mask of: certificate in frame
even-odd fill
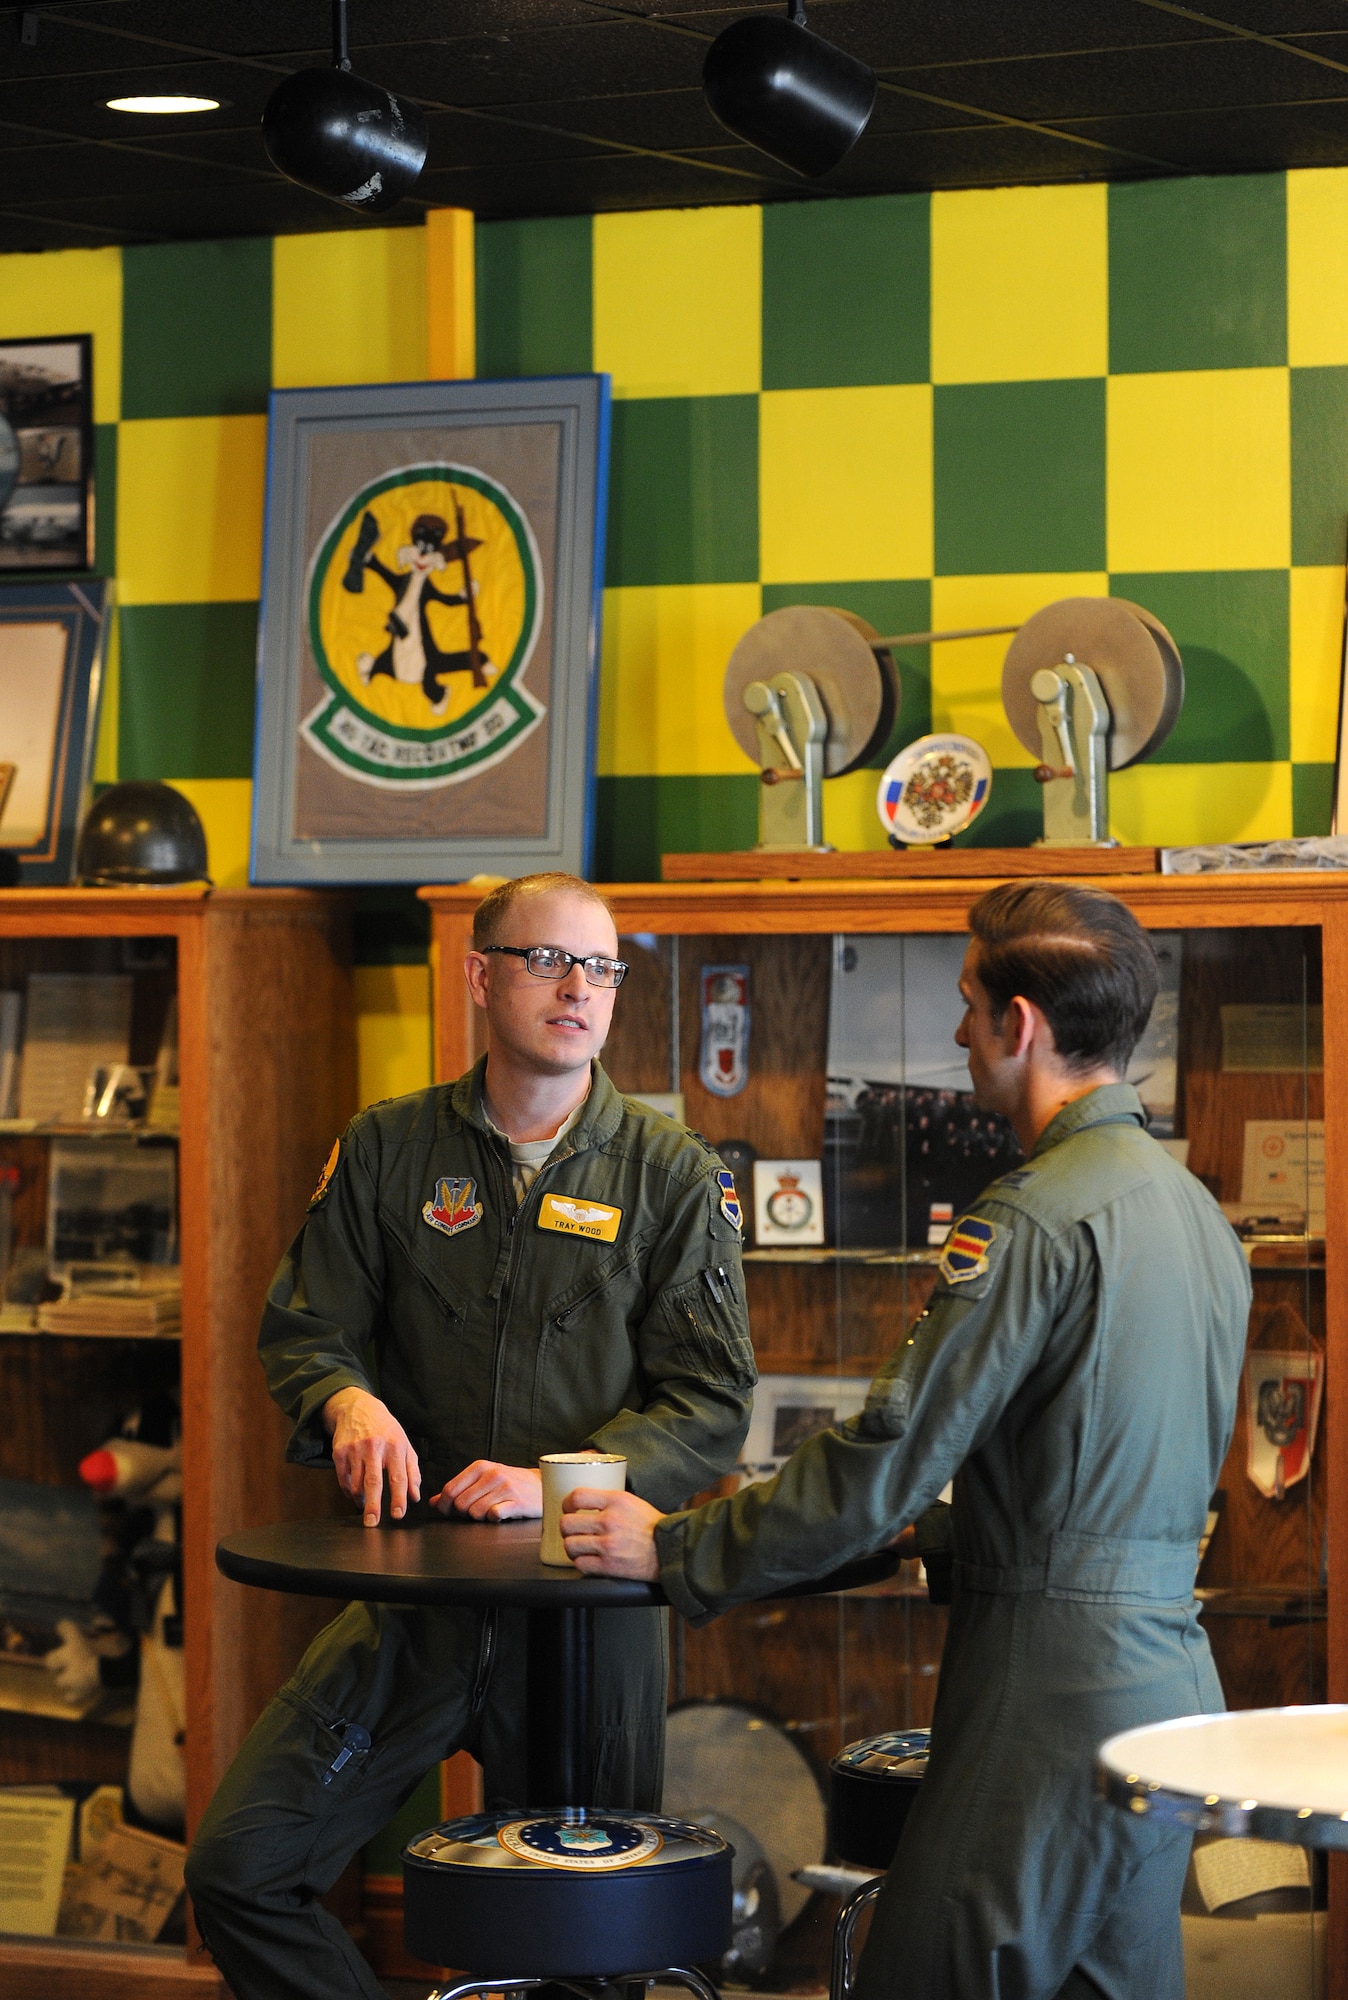
[[[103,659],[112,598],[111,586],[101,579],[0,584],[0,706],[6,726],[6,758],[14,767],[0,814],[0,846],[18,859],[23,886],[64,885],[72,879],[78,830],[87,802],[98,722]]]

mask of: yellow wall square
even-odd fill
[[[255,599],[259,596],[267,420],[264,416],[247,416],[129,420],[120,424],[117,534],[119,597],[123,604],[208,602]]]
[[[933,568],[932,398],[928,384],[766,392],[760,397],[760,577],[764,583],[926,577]]]
[[[881,825],[876,802],[881,772],[871,769],[862,769],[825,782],[823,790],[824,840],[841,853],[888,848],[888,837]]]
[[[425,229],[415,227],[280,236],[273,243],[272,382],[277,388],[425,379],[427,346],[426,255]]]
[[[120,247],[91,250],[72,250],[0,256],[0,325],[8,339],[57,334],[88,333],[93,336],[94,370],[94,422],[113,423],[119,418],[122,364],[122,261]]]
[[[1110,822],[1112,835],[1125,845],[1188,845],[1288,838],[1292,832],[1292,770],[1289,761],[1176,765],[1143,763],[1110,775]]]
[[[432,1079],[430,989],[429,966],[418,964],[355,967],[354,990],[358,1044],[358,1088],[361,1107],[427,1087]]]
[[[1290,573],[1290,744],[1293,763],[1331,762],[1335,760],[1344,631],[1345,572],[1343,566],[1295,568]]]
[[[1012,635],[933,644],[930,650],[932,729],[958,731],[972,736],[985,747],[994,766],[1030,768],[1038,761],[1017,739],[1006,719],[1001,696],[1002,667]],[[932,584],[931,629],[938,631],[1024,622],[1031,614],[1063,596],[1108,596],[1108,577],[1102,573],[1028,574],[935,577]]]
[[[726,721],[721,692],[724,672],[734,646],[760,615],[761,599],[757,585],[632,586],[605,591],[597,769],[604,776],[748,773],[756,768],[739,749]]]
[[[1107,550],[1110,571],[1218,570],[1288,566],[1291,534],[1289,370],[1273,368],[1111,376],[1107,386]]]
[[[252,796],[253,787],[250,779],[192,779],[168,778],[167,782],[189,799],[201,819],[207,840],[208,871],[216,887],[246,887],[249,875]]]
[[[1348,363],[1348,169],[1336,168],[1291,171],[1287,173],[1287,274],[1288,358],[1292,366],[1338,365]]]
[[[970,382],[1103,376],[1108,370],[1108,237],[1106,185],[1020,187],[936,192],[931,199],[931,365],[933,382]]]
[[[761,212],[756,206],[596,214],[593,226],[593,366],[612,375],[613,394],[627,398],[756,393],[761,381]]]

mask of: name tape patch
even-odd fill
[[[623,1215],[622,1208],[583,1198],[544,1194],[536,1224],[539,1228],[604,1242],[614,1242],[618,1234]]]
[[[940,1275],[951,1285],[970,1281],[987,1271],[989,1252],[998,1232],[994,1224],[975,1216],[963,1218],[951,1231],[938,1264]]]

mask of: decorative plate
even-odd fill
[[[954,734],[931,734],[913,741],[891,761],[880,780],[876,802],[882,826],[893,842],[908,845],[927,845],[945,840],[967,828],[986,804],[992,783],[992,768],[985,749],[971,737]]]
[[[501,1846],[518,1857],[546,1865],[577,1870],[592,1871],[631,1866],[649,1859],[663,1847],[663,1836],[654,1827],[640,1820],[611,1816],[572,1817],[559,1815],[512,1822],[500,1828],[497,1838]]]

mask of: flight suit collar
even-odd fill
[[[578,1152],[607,1142],[617,1131],[623,1116],[623,1099],[596,1059],[592,1064],[592,1083],[579,1120],[565,1136],[567,1152]],[[493,1131],[487,1120],[483,1103],[483,1088],[487,1059],[485,1055],[453,1085],[451,1096],[452,1107],[457,1116],[489,1140],[493,1140]]]
[[[1136,1091],[1130,1084],[1119,1083],[1098,1087],[1064,1107],[1042,1132],[1028,1157],[1035,1159],[1074,1134],[1091,1126],[1108,1123],[1133,1122],[1145,1128],[1148,1116]]]

